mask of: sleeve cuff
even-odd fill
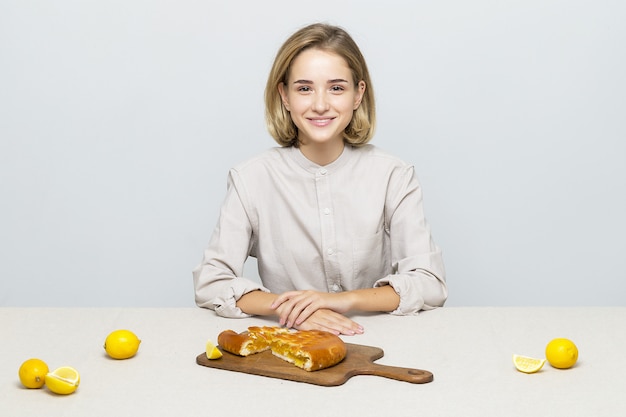
[[[251,317],[251,315],[243,312],[236,304],[237,300],[247,293],[258,290],[268,293],[270,292],[269,290],[258,283],[244,278],[238,278],[234,280],[215,297],[213,298],[212,303],[214,311],[220,316],[231,318],[244,318]]]
[[[390,285],[400,297],[400,301],[398,307],[393,311],[388,314],[394,315],[415,315],[419,314],[419,311],[424,308],[424,301],[415,285],[411,282],[411,280],[401,276],[388,276],[377,281],[374,285],[374,287],[381,287],[386,285]]]

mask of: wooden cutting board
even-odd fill
[[[428,371],[416,369],[383,365],[374,363],[374,361],[383,357],[384,353],[381,348],[347,343],[347,354],[342,362],[332,367],[312,372],[306,371],[273,355],[270,350],[244,357],[237,356],[224,351],[221,359],[209,360],[204,352],[197,356],[196,360],[197,364],[208,367],[294,381],[324,386],[336,386],[344,384],[351,376],[362,375],[373,375],[418,384],[432,382],[433,374]]]

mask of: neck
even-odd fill
[[[342,153],[344,149],[344,144],[343,140],[340,142],[332,142],[324,144],[313,144],[315,145],[300,144],[300,150],[305,157],[318,165],[323,166],[327,165],[335,161]]]

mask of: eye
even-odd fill
[[[303,86],[299,86],[297,89],[298,92],[304,92],[304,93],[312,91],[310,90],[312,89],[308,86],[304,85]]]
[[[333,85],[332,87],[331,85],[330,91],[336,93],[342,92],[346,89],[343,86],[339,85]]]

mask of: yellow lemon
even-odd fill
[[[578,356],[578,350],[575,344],[571,340],[563,338],[556,338],[549,342],[545,351],[547,360],[553,368],[566,369],[571,368],[577,362]]]
[[[526,373],[534,373],[540,370],[543,366],[546,360],[544,359],[540,359],[519,355],[513,354],[513,360],[514,364],[517,370]]]
[[[212,360],[221,358],[223,356],[221,351],[209,340],[206,344],[206,355],[208,359]]]
[[[76,391],[80,382],[80,375],[74,368],[67,366],[57,368],[57,369],[47,374],[45,378],[45,384],[48,389],[54,393],[64,395],[70,394]]]
[[[108,335],[104,344],[104,349],[111,358],[118,359],[127,359],[133,357],[138,351],[141,340],[132,332],[128,330],[115,330]]]
[[[44,361],[35,358],[31,358],[22,363],[18,372],[21,383],[27,388],[33,388],[37,389],[42,387],[45,383],[45,377],[49,370],[48,366]]]

